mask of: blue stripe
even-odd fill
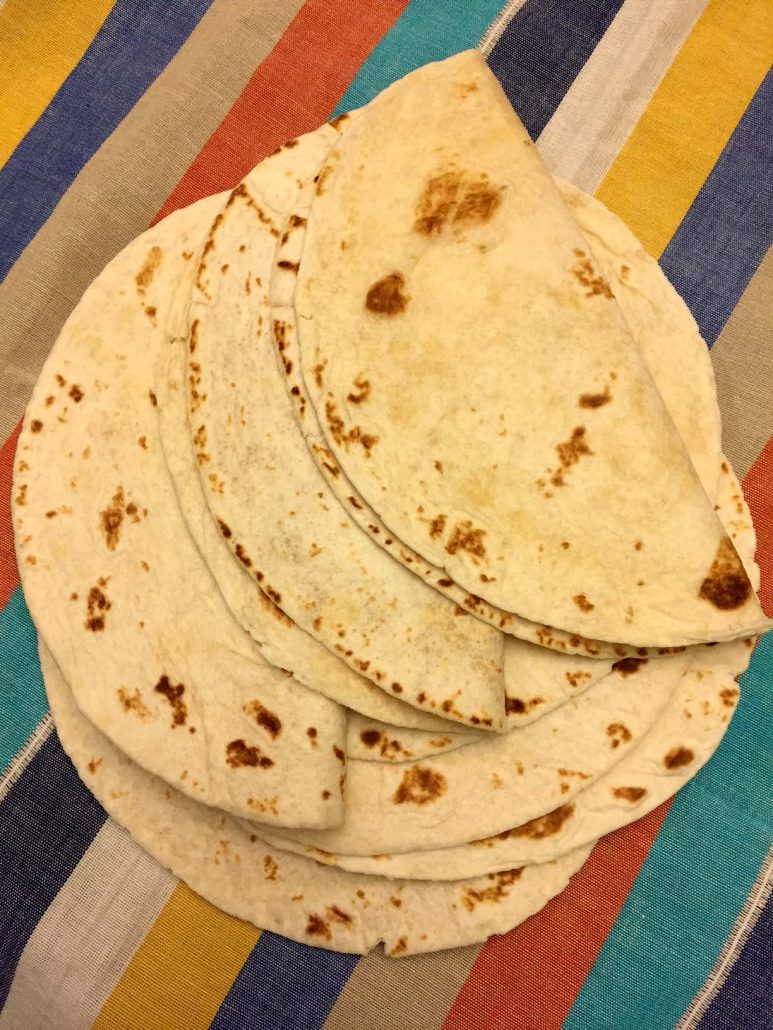
[[[323,951],[287,940],[267,931],[262,935],[225,998],[211,1025],[212,1030],[242,1030],[246,1027],[258,1027],[262,1030],[320,1030],[332,1007],[358,961],[358,956]]]
[[[393,82],[424,64],[444,59],[458,52],[475,47],[504,5],[504,0],[418,0],[412,0],[401,17],[373,51],[358,73],[336,109],[334,115],[347,112],[368,102]]]
[[[47,702],[37,654],[37,637],[24,600],[21,588],[17,587],[0,616],[0,772],[5,769],[35,729],[47,710]]]
[[[769,1030],[773,1025],[773,898],[770,898],[724,983],[712,1001],[699,1025],[700,1030],[725,1030],[729,1027],[742,1027],[746,1030]]]
[[[714,343],[773,240],[773,75],[772,71],[762,83],[715,166],[661,258],[661,267],[691,309],[709,346]]]
[[[748,896],[770,845],[773,823],[773,754],[770,747],[770,727],[773,722],[773,694],[769,688],[773,672],[773,634],[763,638],[741,683],[741,702],[721,746],[702,772],[678,794],[640,874],[566,1022],[563,1030],[578,1030],[627,1027],[651,1030],[671,1030],[708,976]],[[732,1026],[755,1027],[743,1017]]]
[[[21,954],[35,927],[77,864],[106,819],[105,812],[81,782],[61,747],[56,735],[52,733],[0,806],[0,997],[0,1009],[4,1005]]]
[[[44,112],[0,172],[0,282],[50,215],[79,172],[174,56],[208,8],[211,0],[177,0],[171,8],[167,0],[118,0],[83,57]]]
[[[488,57],[488,63],[533,139],[537,139],[623,4],[623,0],[527,0],[523,7],[515,14]]]

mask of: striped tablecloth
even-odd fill
[[[688,1027],[760,1030],[773,1027],[773,852],[772,638],[763,639],[742,682],[742,702],[718,754],[673,803],[603,840],[567,891],[517,930],[479,946],[399,961],[331,954],[292,943],[221,914],[148,858],[90,797],[63,754],[47,711],[32,627],[18,583],[10,525],[10,481],[19,421],[36,376],[64,320],[90,281],[127,242],[163,214],[232,184],[281,142],[373,97],[381,88],[418,65],[479,45],[552,169],[599,197],[632,227],[688,302],[712,351],[725,428],[725,448],[738,472],[757,523],[764,603],[773,609],[773,280],[772,111],[773,3],[764,0],[515,0],[394,0],[5,0],[0,10],[0,548],[0,1026],[19,1030],[99,1028],[311,1028],[585,1030]]]

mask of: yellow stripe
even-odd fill
[[[652,256],[660,256],[696,197],[769,68],[773,54],[773,7],[770,0],[712,0],[669,70],[641,118],[595,194],[628,224]]]
[[[226,994],[260,936],[260,932],[250,925],[223,913],[181,883],[175,889],[102,1009],[94,1024],[95,1030],[129,1030],[139,1026],[145,1030],[198,1030],[209,1027]]]
[[[114,0],[7,0],[0,10],[0,168],[5,164],[15,148],[44,111],[63,82],[80,60],[113,7]]]

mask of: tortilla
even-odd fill
[[[736,553],[716,516],[608,283],[593,263],[589,243],[567,211],[531,141],[480,55],[472,52],[416,71],[382,93],[348,126],[321,169],[306,232],[295,300],[303,376],[335,460],[394,535],[469,592],[506,611],[577,634],[638,646],[671,647],[748,635],[768,625]]]
[[[82,779],[113,818],[127,829],[138,844],[208,901],[230,914],[303,943],[335,951],[365,954],[382,940],[387,954],[397,957],[475,943],[494,933],[503,933],[535,913],[564,888],[589,855],[589,847],[552,863],[454,883],[395,883],[384,878],[357,875],[320,867],[311,860],[279,852],[264,843],[252,829],[167,787],[120,752],[79,713],[66,682],[45,648],[41,645],[41,661],[47,693],[60,740]]]
[[[165,220],[128,246],[95,281],[66,323],[33,392],[16,454],[13,507],[18,567],[32,619],[70,681],[80,711],[134,760],[200,802],[279,825],[330,826],[341,819],[345,720],[343,709],[267,664],[254,643],[233,620],[186,529],[162,455],[154,386],[156,360],[166,341],[165,318],[176,319],[187,298],[175,288],[223,198],[210,198]]]
[[[381,689],[414,706],[481,729],[501,730],[505,725],[502,633],[465,614],[382,552],[343,512],[318,472],[299,433],[275,362],[269,331],[267,285],[254,269],[270,268],[281,215],[274,206],[286,202],[288,175],[299,182],[324,152],[324,140],[318,134],[265,160],[233,193],[215,221],[204,247],[192,299],[188,370],[189,417],[201,478],[211,512],[233,553],[282,612]]]
[[[363,717],[357,713],[350,713],[347,724],[346,747],[347,759],[360,759],[366,761],[397,763],[413,761],[432,755],[439,755],[479,741],[485,736],[481,733],[448,731],[448,723],[442,732],[430,733],[424,730],[414,730],[396,726],[384,722]]]

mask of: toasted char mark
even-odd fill
[[[395,957],[405,953],[407,949],[407,938],[402,935],[389,953],[391,957]]]
[[[315,189],[316,195],[321,195],[324,193],[327,180],[332,172],[332,166],[327,165],[314,177]]]
[[[236,542],[234,550],[237,557],[245,567],[250,568],[252,565],[252,561],[241,543]]]
[[[148,390],[148,394],[150,402],[153,407],[157,407],[158,403],[157,398],[155,394],[152,390]]]
[[[329,123],[331,127],[340,132],[341,128],[345,122],[349,118],[349,114],[344,113],[331,120]]]
[[[725,536],[720,544],[710,569],[699,590],[699,597],[707,601],[720,610],[734,610],[743,606],[752,592],[752,588],[744,568],[729,538]]]
[[[43,422],[38,419],[33,419],[30,424],[30,429],[32,433],[36,434],[42,431],[43,427]]]
[[[432,539],[436,539],[443,536],[447,519],[444,514],[438,514],[429,524],[429,534]]]
[[[227,539],[232,536],[232,531],[228,525],[220,518],[218,516],[217,521],[220,529],[223,536]]]
[[[164,696],[170,704],[172,711],[172,729],[186,724],[188,712],[187,706],[182,698],[185,688],[183,684],[173,685],[167,675],[163,674],[155,686],[154,691]]]
[[[546,814],[493,836],[473,842],[474,844],[485,845],[492,841],[499,840],[506,840],[513,837],[523,837],[534,840],[540,840],[557,834],[575,811],[575,803],[568,803]]]
[[[586,613],[591,611],[594,609],[595,605],[588,600],[587,596],[583,593],[574,595],[572,599],[575,604],[582,612]]]
[[[125,713],[136,715],[140,720],[144,720],[150,717],[150,711],[143,702],[139,688],[130,693],[126,688],[120,687],[117,691],[117,695],[122,708]]]
[[[69,390],[69,395],[75,403],[79,403],[82,399],[84,395],[84,392],[80,386],[74,383]]]
[[[273,740],[281,733],[282,727],[282,723],[278,716],[265,707],[257,700],[253,700],[243,706],[243,710],[245,714],[255,719],[259,726],[267,731]]]
[[[446,779],[438,772],[429,768],[420,766],[413,766],[403,774],[403,778],[392,798],[393,803],[398,804],[409,803],[419,805],[423,805],[436,800],[445,793],[447,786]]]
[[[297,275],[299,268],[299,262],[293,261],[287,259],[283,259],[277,262],[277,267],[283,270],[290,271]]]
[[[609,385],[607,385],[602,393],[585,393],[581,394],[578,403],[581,408],[593,409],[601,407],[611,402],[612,397]]]
[[[614,295],[608,282],[600,275],[596,274],[591,261],[584,250],[575,248],[574,253],[577,259],[572,267],[571,271],[580,284],[586,288],[586,298],[601,295],[608,299],[613,299]]]
[[[144,297],[147,290],[151,284],[157,270],[160,265],[163,255],[162,249],[156,245],[149,250],[142,267],[135,277],[135,284],[137,292],[140,297]]]
[[[347,400],[355,404],[361,404],[369,398],[371,391],[371,386],[369,381],[363,377],[361,372],[353,383],[357,392],[350,392],[347,396]]]
[[[226,748],[226,763],[233,768],[248,766],[252,767],[271,768],[275,763],[260,751],[260,747],[247,745],[243,738],[229,742]]]
[[[264,868],[264,878],[267,880],[273,881],[277,879],[278,865],[276,861],[268,854],[264,856],[263,864]]]
[[[474,528],[471,520],[463,520],[457,524],[445,546],[447,552],[453,555],[461,551],[468,553],[477,565],[476,559],[485,557],[486,551],[483,540],[487,532],[480,528]]]
[[[566,672],[565,674],[567,681],[571,687],[578,687],[583,681],[591,678],[591,673],[581,671],[573,672]]]
[[[336,745],[333,745],[332,749],[336,758],[344,765],[346,761],[346,757],[344,751]]]
[[[329,925],[318,915],[314,913],[309,913],[306,929],[306,933],[310,936],[317,937],[321,937],[328,941],[332,940],[332,936]]]
[[[404,291],[405,281],[402,275],[398,272],[394,272],[383,277],[375,282],[368,290],[365,300],[365,308],[376,315],[393,316],[400,314],[405,310],[410,298]]]
[[[91,759],[87,764],[87,768],[91,774],[95,774],[97,770],[102,763],[103,759],[101,757]]]
[[[641,665],[646,664],[649,659],[643,658],[639,658],[627,657],[613,664],[612,670],[617,672],[623,676],[628,676],[637,672]]]
[[[364,730],[360,732],[360,737],[365,746],[372,748],[379,744],[382,738],[382,734],[376,730]]]
[[[97,585],[91,588],[88,595],[86,619],[84,623],[85,628],[93,632],[99,632],[105,630],[106,618],[106,613],[112,608],[112,604],[102,589],[107,583],[106,579],[100,578]]]
[[[488,222],[500,206],[504,187],[494,187],[485,173],[475,176],[469,176],[455,168],[429,178],[416,205],[413,229],[417,234],[428,237],[440,235],[447,226],[458,233],[471,224]]]
[[[609,725],[606,731],[611,740],[611,746],[614,750],[622,743],[627,743],[631,741],[632,735],[629,729],[622,723],[617,722]]]
[[[739,691],[737,687],[733,688],[724,688],[719,691],[719,696],[724,706],[728,708],[734,708],[739,696]]]
[[[473,81],[465,83],[460,82],[456,83],[457,90],[462,98],[464,98],[473,93],[478,92],[479,88],[477,82]]]
[[[544,699],[540,696],[533,697],[526,702],[518,698],[511,697],[506,695],[505,700],[505,706],[506,714],[510,715],[511,713],[523,714],[536,707],[540,704],[544,703]]]
[[[480,890],[468,887],[464,888],[461,899],[463,904],[471,913],[479,903],[497,903],[508,896],[507,888],[520,878],[524,868],[522,867],[503,872],[488,874],[488,879],[493,881],[493,885]]]
[[[635,803],[645,796],[647,792],[646,788],[636,787],[618,787],[612,789],[612,793],[615,798],[627,801],[631,803]]]
[[[350,443],[359,443],[364,449],[366,457],[370,457],[370,452],[378,440],[377,436],[363,432],[360,426],[354,426],[347,431],[343,419],[338,415],[336,406],[330,395],[325,405],[325,412],[329,428],[335,442],[348,450]]]
[[[666,768],[670,770],[681,768],[691,763],[694,759],[694,754],[692,750],[683,746],[678,746],[673,748],[664,756],[663,763]]]

